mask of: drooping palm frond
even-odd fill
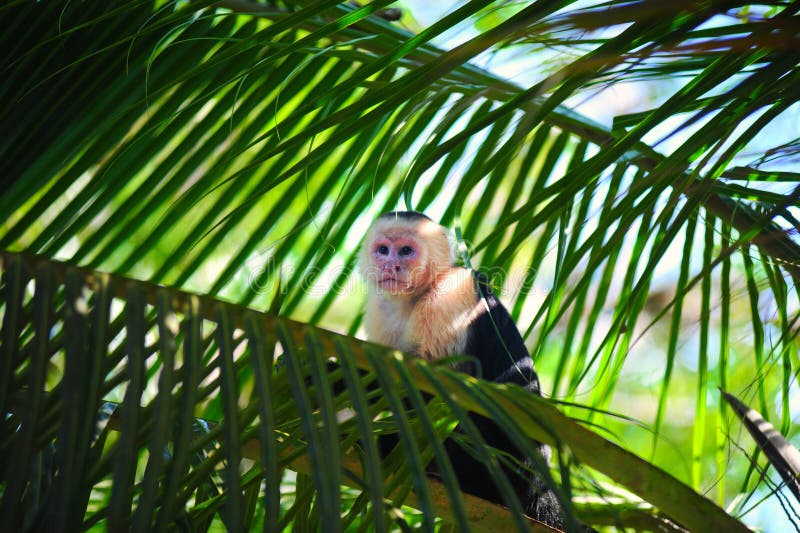
[[[488,270],[505,294],[554,397],[589,405],[590,410],[568,407],[568,413],[608,426],[618,440],[703,491],[718,479],[717,503],[726,504],[736,492],[753,492],[760,482],[748,474],[746,454],[727,452],[727,415],[710,384],[746,394],[791,437],[791,403],[797,366],[798,174],[777,164],[796,155],[798,132],[787,131],[797,98],[797,6],[779,1],[767,9],[723,2],[633,2],[617,5],[540,1],[517,5],[469,1],[415,34],[371,15],[390,2],[356,6],[329,1],[275,5],[241,2],[66,4],[19,1],[0,8],[7,29],[0,39],[8,53],[2,87],[3,161],[0,246],[193,291],[351,333],[358,331],[360,296],[353,283],[354,253],[366,219],[402,204],[425,211],[458,229],[474,254],[472,264]],[[648,78],[678,80],[652,109],[618,116],[609,128],[566,108],[604,88]],[[570,59],[549,56],[549,66],[512,83],[473,65],[498,50],[534,54],[544,43]],[[435,41],[478,17],[490,26],[446,51]],[[609,408],[652,424],[655,437],[620,418],[602,414]],[[656,371],[658,393],[640,387]],[[653,402],[627,402],[634,393]]]
[[[491,418],[529,453],[537,453],[534,438],[554,445],[650,501],[675,521],[691,527],[719,527],[731,532],[747,528],[673,477],[575,423],[540,398],[518,388],[493,385],[419,360],[408,360],[349,337],[205,297],[31,257],[3,254],[5,316],[2,327],[6,363],[2,377],[3,439],[3,515],[9,528],[75,530],[104,520],[109,529],[151,530],[175,523],[196,527],[218,512],[227,530],[252,529],[257,508],[266,529],[281,530],[306,503],[311,494],[281,494],[282,473],[289,469],[310,476],[315,495],[311,527],[338,531],[355,520],[385,531],[388,511],[385,501],[418,505],[427,529],[441,515],[462,529],[507,526],[526,531],[532,526],[549,529],[460,492],[441,444],[456,423],[468,427],[467,409]],[[383,409],[392,412],[402,445],[381,464],[376,441]],[[440,465],[441,482],[428,485],[425,467],[431,457]],[[354,500],[345,517],[340,486],[352,487]],[[484,447],[487,461],[500,477],[499,457]],[[332,373],[326,359],[331,355],[340,363]],[[198,411],[219,419],[195,419]],[[433,394],[434,401],[425,401],[419,391]]]

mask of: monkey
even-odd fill
[[[466,268],[457,266],[454,241],[447,230],[424,214],[413,211],[392,211],[379,216],[368,230],[360,252],[359,265],[368,287],[364,318],[364,328],[369,341],[389,346],[431,361],[454,355],[470,355],[472,363],[457,365],[457,370],[497,383],[514,383],[534,394],[541,395],[539,381],[532,360],[521,336],[508,311],[493,293],[486,280]],[[529,468],[503,468],[527,516],[563,530],[565,523],[562,508],[554,492],[531,470],[533,459],[523,457],[507,436],[488,418],[474,414],[472,420],[488,444],[512,456]],[[484,465],[448,438],[444,445],[462,491],[499,504],[506,504]],[[549,447],[538,444],[545,462],[549,459]]]

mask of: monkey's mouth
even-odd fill
[[[378,286],[383,289],[388,290],[399,290],[407,288],[407,282],[391,276],[387,276],[378,280]]]

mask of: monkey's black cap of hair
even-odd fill
[[[380,215],[379,219],[392,218],[397,219],[414,220],[418,220],[423,219],[427,220],[432,221],[432,219],[426,215],[422,213],[414,211],[392,211]]]

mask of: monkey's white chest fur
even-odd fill
[[[417,299],[404,298],[380,293],[374,290],[369,295],[366,307],[365,328],[369,340],[415,354],[430,360],[456,354],[463,354],[467,347],[468,327],[483,310],[476,293],[472,276],[468,270],[454,267],[442,274],[431,289]]]

